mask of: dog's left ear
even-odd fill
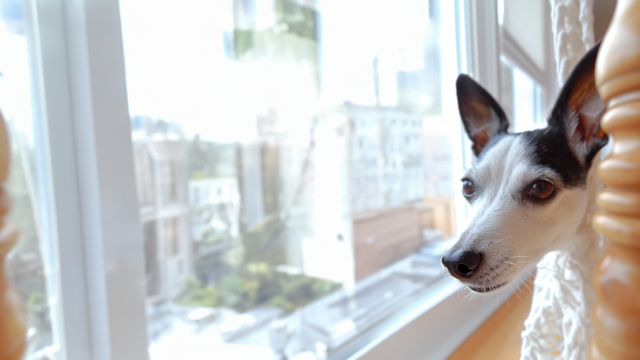
[[[571,148],[582,164],[590,164],[594,156],[608,142],[608,136],[600,129],[600,121],[605,111],[605,105],[602,101],[596,89],[595,82],[595,64],[600,42],[590,49],[576,66],[563,87],[549,120],[549,127],[554,127],[564,133]]]

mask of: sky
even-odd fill
[[[266,63],[244,66],[224,56],[223,33],[233,31],[233,0],[130,0],[120,1],[130,114],[155,117],[182,124],[186,135],[190,137],[198,133],[205,139],[219,141],[251,141],[257,137],[255,117],[272,106],[281,109],[280,117],[284,127],[303,133],[308,132],[308,122],[302,121],[320,109],[350,101],[362,105],[374,105],[373,58],[379,57],[380,98],[383,105],[396,105],[395,73],[399,70],[411,71],[421,68],[425,28],[429,20],[427,0],[399,0],[391,2],[382,0],[318,1],[322,10],[319,57],[322,91],[319,99],[308,89],[300,91],[301,85],[311,72],[305,64],[276,66]],[[17,127],[33,142],[28,56],[25,38],[0,28],[0,106],[8,119],[13,118]],[[262,29],[274,24],[273,0],[257,0],[257,26]],[[307,88],[316,87],[308,81]]]
[[[188,138],[199,133],[203,139],[219,141],[250,141],[256,138],[255,116],[272,106],[285,112],[280,116],[286,127],[308,132],[305,119],[319,109],[349,101],[365,105],[375,105],[373,78],[373,58],[379,55],[382,104],[395,105],[395,73],[399,70],[415,70],[422,66],[424,35],[428,20],[428,2],[415,0],[383,1],[379,0],[321,1],[322,17],[320,56],[322,92],[320,99],[310,95],[311,82],[305,89],[305,78],[309,77],[309,68],[302,64],[277,65],[266,63],[242,66],[224,56],[223,33],[233,30],[232,0],[207,1],[203,0],[136,0],[120,1],[130,114],[148,116],[181,123]],[[258,0],[258,28],[273,25],[272,0]]]

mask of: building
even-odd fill
[[[191,240],[189,230],[188,176],[186,160],[186,145],[180,127],[163,121],[146,117],[132,117],[132,132],[137,186],[140,208],[140,216],[144,239],[145,257],[146,285],[148,298],[151,302],[171,299],[179,294],[191,273],[193,265]]]
[[[436,219],[442,216],[442,206],[425,201],[423,127],[423,117],[394,108],[360,106],[346,104],[322,114],[316,133],[316,143],[314,151],[314,236],[303,240],[304,271],[306,275],[330,279],[344,284],[348,288],[368,276],[407,256],[424,245],[426,240],[441,238],[445,230],[439,228]]]

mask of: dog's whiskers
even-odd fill
[[[511,273],[506,269],[504,271],[522,284],[523,284],[533,293],[532,291],[525,282],[524,280],[523,280],[519,277]],[[505,263],[516,266],[516,267],[521,268],[516,264],[508,262],[505,261]],[[516,291],[515,295],[516,294],[520,300],[521,301],[523,300],[518,295]],[[523,271],[526,271],[530,274],[526,269]],[[519,286],[518,291],[520,291],[520,287]]]
[[[538,260],[536,258],[529,256],[511,256],[508,258],[529,258],[534,260]]]
[[[509,262],[505,262],[507,263],[515,266],[528,274],[528,275],[533,276],[532,271],[531,273],[530,268],[524,268],[514,263]]]
[[[502,239],[492,243],[492,245],[494,245],[503,241],[507,239],[512,238],[512,236],[508,236]]]
[[[524,284],[530,291],[533,295],[533,290],[528,286],[524,280],[516,276],[505,270],[506,272],[512,276],[520,281],[520,283]],[[533,276],[529,270],[527,269],[523,269],[523,271],[525,271],[531,276]],[[518,265],[513,264],[516,266]]]
[[[511,256],[508,258],[526,258],[534,260],[535,261],[524,263],[522,264],[525,265],[535,265],[540,269],[545,270],[559,274],[557,271],[547,268],[543,266],[539,265],[539,259],[529,256]]]
[[[528,263],[523,263],[523,265],[536,265],[537,268],[542,270],[546,270],[554,273],[560,275],[560,274],[558,271],[544,267],[545,266],[538,265],[540,264],[535,262],[532,262]]]

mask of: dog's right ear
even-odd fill
[[[507,131],[509,124],[504,112],[492,96],[482,87],[467,75],[462,74],[457,78],[456,85],[459,111],[466,131],[470,139],[473,143],[472,149],[477,157],[493,136]]]

